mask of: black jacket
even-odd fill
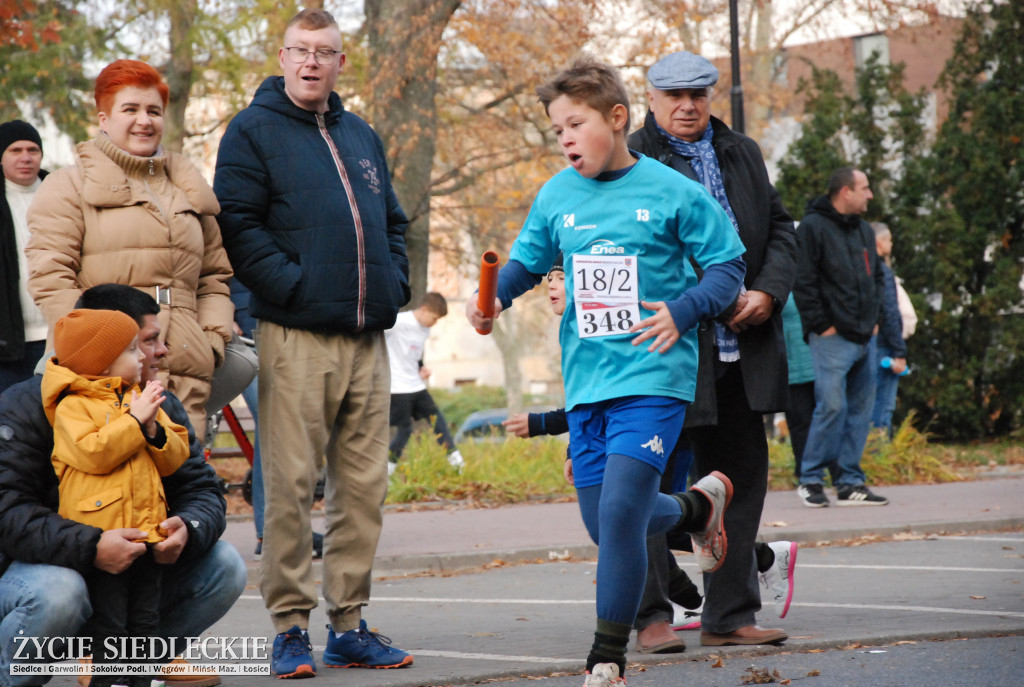
[[[791,217],[783,206],[779,195],[770,182],[759,146],[750,138],[733,131],[717,118],[712,117],[713,145],[719,162],[728,199],[738,222],[740,237],[746,249],[743,258],[746,264],[745,286],[749,290],[760,290],[773,296],[777,301],[774,313],[767,321],[738,335],[744,384],[751,410],[761,413],[784,411],[788,395],[788,373],[781,315],[781,309],[792,289],[796,263],[796,238]],[[699,335],[699,362],[696,399],[687,411],[686,426],[693,427],[717,424],[714,328],[708,323],[702,323]],[[630,148],[656,159],[697,182],[697,177],[687,159],[676,154],[658,130],[652,113],[648,112],[644,126],[629,137]]]
[[[214,189],[222,208],[218,219],[224,243],[237,278],[252,292],[250,305],[253,316],[286,327],[325,332],[383,331],[393,326],[399,308],[411,298],[404,235],[409,223],[393,191],[381,140],[366,122],[345,110],[337,93],[329,94],[329,111],[322,116],[295,106],[284,91],[283,77],[270,77],[261,84],[251,104],[232,120],[219,146]]]
[[[37,375],[11,387],[0,396],[0,575],[13,560],[34,564],[48,564],[71,568],[84,575],[92,570],[101,529],[63,518],[58,513],[58,480],[50,459],[53,445],[53,431],[44,413],[41,398],[41,376]],[[203,449],[179,400],[168,390],[162,407],[173,421],[189,428],[190,456],[177,472],[163,479],[169,516],[180,515],[189,531],[188,542],[179,559],[183,563],[208,552],[224,532],[226,507],[219,478],[205,460]]]
[[[24,356],[24,317],[21,305],[20,292],[20,274],[15,227],[6,195],[6,185],[0,176],[0,362],[11,362],[21,360]],[[40,170],[39,179],[45,178],[48,173],[44,170]]]
[[[875,326],[879,324],[884,288],[881,260],[877,256],[874,231],[859,215],[844,215],[835,210],[829,197],[824,195],[809,202],[799,228],[799,263],[794,295],[801,316],[805,340],[811,332],[819,335],[833,325],[839,334],[853,343],[864,344],[870,340]]]

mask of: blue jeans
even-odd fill
[[[882,428],[886,431],[888,437],[892,439],[892,417],[895,410],[898,389],[899,377],[890,370],[877,365],[874,367],[876,375],[876,391],[871,421],[873,427]],[[878,347],[877,358],[879,362],[885,357],[892,357],[892,351],[885,347]]]
[[[839,335],[824,337],[811,333],[809,342],[815,374],[815,408],[802,461],[800,479],[802,484],[824,484],[824,471],[830,462],[836,461],[838,466],[838,479],[835,486],[862,486],[866,480],[860,464],[869,431],[875,393],[876,346],[874,336],[867,344],[856,344]]]
[[[261,460],[258,415],[258,376],[243,390],[242,396],[252,416],[255,429],[255,440],[253,445],[252,478],[252,498],[253,516],[257,539],[262,539],[263,535],[265,504],[265,494],[263,481]]]
[[[49,676],[10,676],[11,660],[20,645],[13,640],[17,636],[38,637],[75,637],[92,612],[86,585],[80,574],[69,568],[40,564],[30,564],[14,561],[0,577],[0,685],[42,685],[49,681]],[[160,637],[178,638],[178,646],[183,646],[181,638],[198,636],[225,615],[244,590],[246,579],[246,565],[232,545],[220,540],[206,555],[194,561],[167,567],[164,571],[160,610]]]

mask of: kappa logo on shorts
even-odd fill
[[[652,450],[652,452],[660,456],[664,455],[664,447],[660,436],[656,435],[647,442],[641,445],[642,448],[648,448]]]

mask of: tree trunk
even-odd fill
[[[438,51],[441,43],[441,35],[461,0],[365,0],[365,11],[371,78],[371,122],[383,141],[396,194],[410,221],[406,244],[409,260],[413,305],[426,293],[430,229],[430,193],[437,121],[435,102]]]
[[[198,14],[198,0],[180,0],[169,5],[170,41],[171,51],[169,61],[165,70],[165,78],[170,89],[169,98],[164,119],[164,133],[162,141],[164,147],[180,153],[186,133],[185,115],[193,81],[194,67],[194,47],[190,33],[194,22]]]

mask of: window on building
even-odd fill
[[[878,64],[883,65],[890,65],[889,42],[888,38],[884,33],[861,36],[854,38],[854,52],[856,67],[861,69],[874,52],[879,54]]]

